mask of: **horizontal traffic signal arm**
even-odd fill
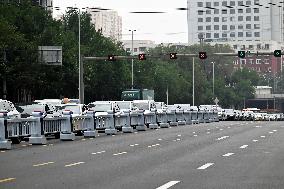
[[[231,56],[238,57],[238,53],[210,53],[212,54],[207,54],[207,58],[210,58],[210,56]],[[170,59],[169,57],[169,53],[167,54],[162,54],[154,55],[146,54],[146,58],[148,59],[155,58],[161,58]],[[126,60],[137,59],[138,61],[138,57],[137,55],[131,56],[116,56],[115,54],[115,59],[118,60]],[[99,57],[96,56],[92,57],[82,57],[84,61],[85,60],[108,60],[108,56],[103,57]],[[257,56],[264,55],[274,55],[274,52],[250,52],[249,54],[250,56],[253,55]],[[199,55],[199,53],[193,54],[180,54],[178,53],[176,54],[177,58],[182,57],[198,57]],[[247,56],[247,51],[246,54]]]

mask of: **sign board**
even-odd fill
[[[38,47],[39,57],[39,62],[43,64],[50,65],[62,65],[62,46],[40,46]]]

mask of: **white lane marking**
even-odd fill
[[[199,135],[194,135],[194,137],[197,137]]]
[[[196,132],[193,132],[194,135]]]
[[[277,132],[277,130],[273,130],[273,132]]]
[[[223,129],[220,129],[221,132]]]
[[[209,131],[210,131],[210,129],[206,129]]]
[[[89,140],[93,140],[95,138],[89,138]]]
[[[180,133],[179,135],[176,136],[181,137]]]
[[[273,134],[275,132],[269,132],[269,134]]]
[[[228,157],[234,154],[235,153],[229,153],[222,155],[224,157]]]
[[[0,183],[12,181],[17,179],[15,178],[6,178],[8,179],[4,179],[0,180]]]
[[[107,151],[98,151],[100,152],[90,153],[93,155],[105,153]]]
[[[179,141],[182,139],[178,138],[175,140]]]
[[[215,163],[207,163],[203,165],[196,169],[202,170],[206,169],[214,164]]]
[[[229,129],[232,127],[227,127]]]
[[[126,154],[128,153],[126,152],[119,152],[121,153],[112,154],[115,156]]]
[[[216,127],[217,130],[219,127]]]
[[[65,167],[69,167],[78,165],[86,163],[84,162],[76,162],[78,163],[74,163],[65,165]]]
[[[210,132],[207,132],[207,134],[210,134]]]
[[[261,138],[265,138],[265,136],[260,136]]]
[[[216,139],[218,140],[222,140],[230,137],[228,136],[224,136]]]
[[[167,189],[175,185],[181,181],[171,181],[167,183],[155,189]]]
[[[97,136],[99,137],[101,135],[98,134]]]
[[[84,141],[87,139],[84,138],[80,140]]]
[[[255,126],[255,128],[261,128],[263,126]]]
[[[5,153],[7,151],[0,151],[1,153]]]
[[[54,162],[48,162],[44,163],[38,164],[33,165],[33,167],[37,167],[51,164],[54,164]]]
[[[258,140],[253,140],[253,142],[258,142]]]
[[[22,147],[26,147],[28,145],[22,145]],[[45,146],[47,145],[42,145]]]
[[[138,132],[134,132],[134,134],[138,134]]]
[[[248,147],[248,145],[244,145],[240,147],[240,149],[244,149]]]
[[[161,145],[159,144],[155,144],[153,145],[149,145],[148,148],[159,146]]]
[[[162,141],[164,139],[159,138],[158,141]]]

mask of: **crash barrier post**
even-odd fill
[[[145,119],[145,123],[149,128],[150,129],[157,129],[158,127],[156,116],[156,111],[152,110],[153,111],[145,110],[144,115]]]
[[[72,112],[70,111],[63,111],[63,118],[64,118],[61,126],[60,139],[60,140],[67,141],[74,141],[75,139],[75,134],[73,133],[72,116]]]
[[[167,117],[166,110],[165,110],[159,109],[161,110],[157,110],[157,122],[161,128],[168,128],[169,126],[168,120]]]
[[[147,129],[146,125],[144,123],[144,116],[143,112],[145,111],[142,110],[138,110],[130,112],[130,123],[132,127],[136,128],[136,130],[141,131],[146,131]]]
[[[46,144],[47,142],[46,137],[45,137],[42,123],[43,121],[43,113],[41,112],[32,112],[32,117],[26,119],[25,121],[29,121],[30,127],[30,132],[29,143],[32,144]]]

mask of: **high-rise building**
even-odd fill
[[[116,11],[103,11],[95,12],[94,9],[87,9],[87,11],[91,16],[92,22],[95,26],[95,28],[96,30],[101,32],[105,37],[109,37],[113,39],[118,41],[121,40],[122,36],[122,18],[120,17]]]
[[[200,0],[188,0],[188,40],[189,44],[194,44],[199,42],[201,37],[206,42],[212,42],[251,41],[255,42],[260,41],[270,41],[283,42],[284,36],[284,14],[284,3],[277,0]]]
[[[53,10],[53,0],[33,0],[33,2],[45,8],[45,10],[51,11],[52,14]]]

